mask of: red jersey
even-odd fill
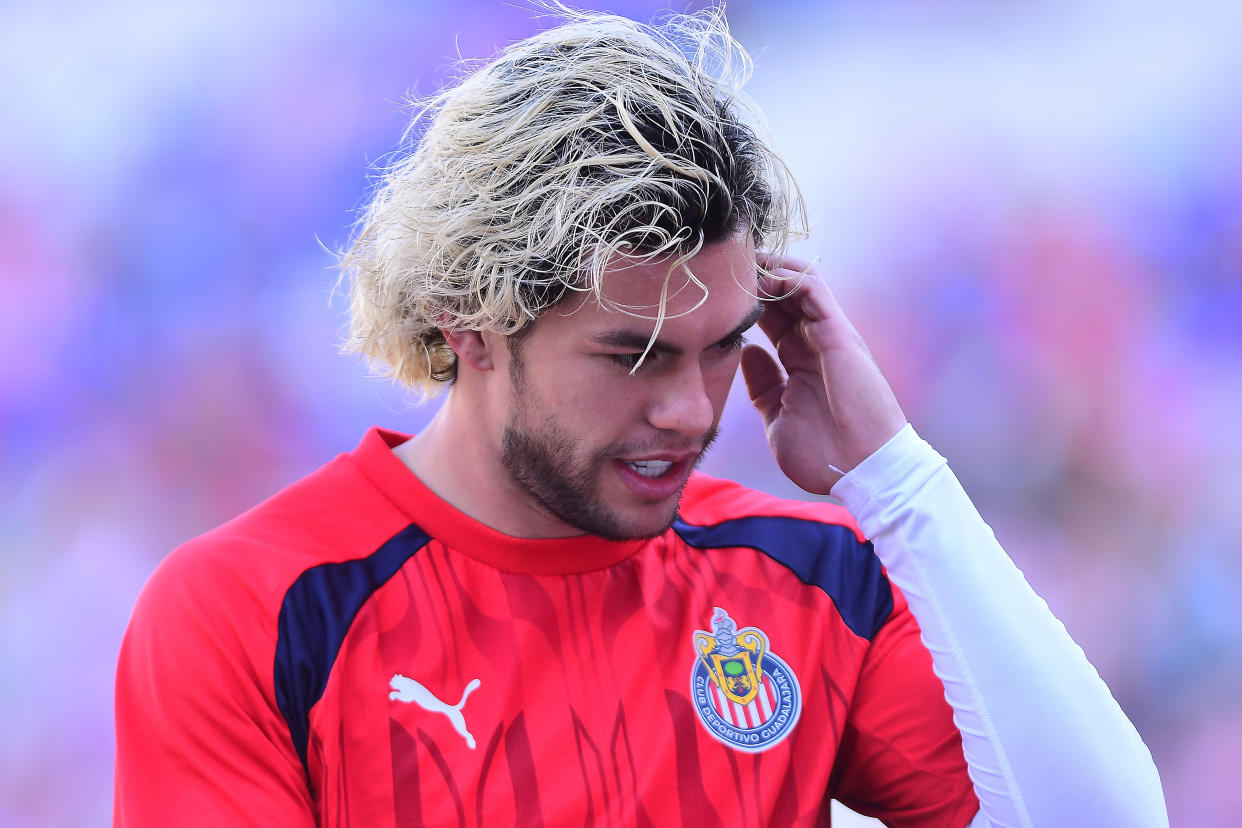
[[[158,568],[139,599],[121,651],[117,688],[116,825],[448,826],[539,825],[828,825],[830,798],[899,826],[965,826],[978,810],[951,715],[914,619],[850,517],[840,507],[783,500],[696,473],[689,481],[674,526],[654,539],[614,543],[593,536],[515,540],[467,517],[427,490],[390,450],[408,437],[375,429],[357,447],[239,517],[175,550]]]

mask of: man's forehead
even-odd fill
[[[601,312],[642,318],[677,317],[702,311],[745,313],[758,295],[758,273],[753,254],[745,249],[707,257],[701,254],[688,262],[635,263],[625,267],[611,267],[603,273],[598,297],[592,290],[587,293],[585,305],[593,305]]]
[[[709,244],[690,257],[670,256],[655,260],[618,256],[612,257],[603,272],[599,291],[581,287],[541,315],[541,320],[558,328],[566,325],[577,329],[578,334],[594,340],[603,332],[644,333],[648,338],[659,327],[664,337],[675,337],[683,331],[718,338],[756,311],[759,280],[753,245],[748,235],[739,234],[729,239]]]
[[[758,279],[753,277],[748,285],[731,281],[709,284],[691,282],[671,283],[665,292],[657,285],[654,290],[631,290],[603,291],[600,298],[589,292],[580,305],[584,308],[610,320],[610,324],[619,324],[627,318],[639,323],[661,318],[665,320],[695,316],[742,316],[758,301]]]

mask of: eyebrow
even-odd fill
[[[649,333],[623,328],[612,328],[604,331],[592,337],[592,341],[598,344],[620,348],[629,348],[640,351],[646,349],[651,342],[651,351],[677,356],[683,353],[681,348],[658,338],[653,343]],[[738,325],[714,344],[719,345],[739,337],[756,324],[764,309],[764,303],[759,301]]]

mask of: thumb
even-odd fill
[[[740,361],[743,377],[749,398],[760,414],[766,425],[771,423],[780,411],[782,395],[786,386],[786,378],[777,360],[762,347],[753,344],[745,346]]]

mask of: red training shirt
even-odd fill
[[[966,826],[978,809],[944,693],[906,605],[850,517],[838,506],[782,500],[700,474],[691,476],[674,526],[655,539],[615,543],[591,536],[556,539],[511,539],[465,516],[427,489],[390,450],[408,437],[373,428],[359,446],[239,517],[177,549],[159,566],[140,596],[121,651],[117,684],[116,825],[440,826],[549,825],[828,825],[830,797],[895,826]]]

